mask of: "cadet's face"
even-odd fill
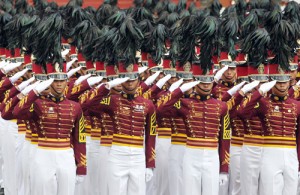
[[[54,81],[51,85],[50,87],[51,93],[55,96],[59,97],[63,95],[67,84],[67,80],[54,80]]]
[[[138,87],[140,82],[139,79],[134,79],[136,80],[129,80],[124,83],[120,84],[122,85],[122,89],[125,93],[130,94],[135,94],[136,92],[137,87]]]
[[[28,71],[24,74],[23,78],[24,76],[27,80],[28,79],[32,77],[32,71]]]
[[[211,94],[212,86],[213,88],[213,83],[199,83],[196,87],[196,92],[200,95],[207,95]]]
[[[227,82],[234,82],[236,77],[236,68],[230,67],[229,66],[228,70],[226,70],[222,76],[222,80],[226,81]]]
[[[290,83],[289,82],[289,81],[285,82],[277,82],[275,86],[272,88],[272,92],[273,94],[281,97],[287,95]]]

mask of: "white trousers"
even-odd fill
[[[156,157],[155,162],[156,166],[153,172],[153,176],[151,180],[150,181],[146,183],[147,188],[146,193],[148,195],[168,195],[170,194],[169,189],[169,177],[168,173],[169,169],[169,162],[168,155],[171,144],[171,138],[161,138],[157,137],[156,142]]]
[[[86,177],[83,182],[82,182],[78,184],[76,184],[75,189],[75,195],[80,195],[84,194],[85,195],[89,195],[89,178],[88,180],[89,175],[88,175],[90,160],[89,161],[90,157],[89,155],[91,154],[89,152],[90,148],[91,138],[90,136],[86,136],[86,153],[87,169],[87,173]]]
[[[261,161],[263,149],[262,147],[256,146],[243,145],[242,148],[241,157],[240,162],[241,160],[240,168],[241,188],[241,194],[244,195],[256,195],[258,194],[258,190],[261,167]]]
[[[18,134],[18,136],[16,142],[16,169],[17,185],[18,193],[19,195],[23,195],[25,194],[24,187],[24,177],[25,177],[23,169],[23,156],[24,148],[25,138],[25,134]]]
[[[240,170],[240,162],[242,147],[232,146],[230,148],[230,158],[229,177],[229,194],[232,195],[240,195],[241,193],[241,189]]]
[[[76,168],[73,149],[61,150],[50,150],[38,148],[37,149],[31,163],[30,173],[31,185],[31,195],[74,195],[75,184],[76,172]]]
[[[98,140],[91,140],[89,148],[88,157],[89,157],[88,161],[87,174],[87,179],[86,177],[89,187],[88,185],[88,190],[90,195],[96,195],[100,194],[99,182],[100,176],[98,173],[99,163],[99,159],[100,141]]]
[[[298,165],[299,165],[298,161],[296,148],[271,148],[265,147],[263,153],[262,157],[261,176],[259,184],[259,194],[262,195],[296,195],[297,191],[298,177]]]
[[[25,162],[24,165],[27,166],[25,174],[27,174],[28,177],[24,177],[25,179],[24,183],[24,187],[25,195],[29,195],[33,194],[31,192],[31,172],[30,170],[32,166],[31,165],[31,161],[32,163],[35,156],[35,154],[37,150],[37,145],[33,144],[29,142],[27,143],[29,143],[28,148],[28,162]]]
[[[16,145],[18,134],[18,127],[16,123],[11,121],[6,121],[4,127],[5,128],[4,133],[2,149],[3,155],[4,168],[3,169],[3,174],[5,190],[5,194],[8,195],[16,195],[18,190],[17,189],[17,166],[16,159],[17,159],[16,155],[16,151],[17,143]]]
[[[98,171],[99,178],[98,182],[99,182],[98,184],[100,192],[98,193],[101,195],[108,195],[108,169],[109,167],[108,160],[110,149],[112,147],[104,146],[100,146],[98,158],[98,164],[99,162]]]
[[[108,187],[109,195],[146,195],[145,172],[145,153],[143,148],[135,148],[123,146],[117,146],[113,145],[111,148],[108,160],[109,165],[108,168]]]
[[[185,146],[183,145],[176,145],[172,144],[170,147],[169,152],[169,190],[171,195],[182,195],[183,193],[183,171],[182,173],[183,167],[183,159],[185,152]]]
[[[30,151],[31,143],[29,141],[25,140],[23,147],[22,156],[22,168],[23,180],[21,188],[21,190],[19,188],[19,192],[20,190],[21,192],[22,190],[24,195],[30,195],[30,179],[29,175],[30,171],[29,172],[30,168],[29,169],[30,165]]]
[[[218,195],[219,189],[219,172],[220,168],[219,163],[219,157],[218,150],[197,149],[191,148],[186,148],[185,154],[183,160],[183,179],[184,195]]]

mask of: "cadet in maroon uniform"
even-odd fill
[[[215,78],[215,86],[214,86],[212,91],[213,97],[218,99],[221,100],[224,93],[226,92],[236,84],[236,63],[232,62],[229,58],[228,60],[228,53],[226,52],[221,52],[219,63],[220,63],[221,69],[216,73]]]
[[[226,103],[222,102],[211,97],[210,93],[213,85],[213,78],[212,71],[207,75],[203,75],[203,70],[198,66],[193,66],[194,77],[199,81],[184,84],[173,92],[165,103],[158,107],[157,111],[162,116],[168,115],[177,116],[181,116],[184,120],[186,127],[187,141],[185,154],[183,160],[183,178],[184,194],[189,195],[198,194],[217,195],[219,187],[219,179],[224,180],[228,179],[229,152],[230,136],[230,131],[228,109]],[[196,93],[192,94],[191,98],[180,99],[185,91],[191,89],[194,85]]]
[[[155,166],[155,148],[156,126],[156,115],[155,108],[152,102],[141,97],[136,94],[136,90],[139,85],[138,70],[137,64],[130,64],[126,66],[124,63],[119,63],[119,76],[123,79],[116,79],[107,83],[106,85],[102,85],[97,91],[97,95],[82,105],[83,109],[87,109],[94,113],[106,112],[113,118],[114,128],[113,140],[108,160],[109,164],[108,173],[108,190],[110,195],[117,195],[121,194],[134,195],[145,195],[145,183],[153,174],[152,170]],[[123,92],[119,95],[108,96],[110,89],[122,83]]]
[[[300,106],[298,102],[288,97],[288,91],[290,79],[289,73],[283,72],[281,67],[277,64],[269,64],[269,70],[270,76],[273,81],[261,85],[258,91],[254,92],[249,102],[244,103],[243,109],[239,110],[239,115],[245,118],[250,118],[256,116],[262,121],[262,131],[263,135],[262,150],[260,164],[260,173],[258,189],[260,194],[296,194],[298,178],[299,160],[299,149],[297,150],[297,144],[299,147],[299,140],[296,134],[296,130],[299,130],[298,120],[300,115]],[[271,90],[271,95],[266,95],[269,90]],[[252,108],[257,105],[255,109]]]
[[[47,68],[48,76],[50,79],[40,84],[17,104],[14,110],[14,114],[18,119],[38,121],[39,126],[37,127],[38,139],[38,148],[31,164],[31,194],[35,195],[39,194],[60,194],[73,195],[75,187],[75,180],[81,180],[86,173],[86,158],[85,141],[84,120],[82,112],[79,104],[75,102],[66,99],[63,94],[67,83],[67,75],[64,68],[62,69],[57,65],[48,64]],[[49,86],[51,91],[49,97],[43,99],[39,98],[40,94]]]

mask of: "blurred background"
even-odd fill
[[[98,8],[98,6],[102,4],[104,0],[83,0],[83,7],[92,6]],[[210,4],[211,0],[187,0],[187,5],[189,6],[190,3],[193,2],[199,7],[204,7]],[[122,9],[128,8],[132,6],[133,4],[133,0],[118,0],[118,7],[120,7]],[[220,0],[221,4],[225,7],[229,6],[231,4],[231,0]],[[57,0],[53,2],[55,2],[59,5],[65,5],[70,0]],[[171,2],[177,3],[180,0],[171,0]],[[33,0],[29,0],[29,1],[31,4]],[[51,2],[51,0],[47,1],[50,2]],[[158,1],[160,0],[156,0]]]

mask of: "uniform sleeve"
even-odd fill
[[[259,107],[259,101],[262,97],[262,95],[257,91],[255,91],[252,95],[245,99],[244,100],[241,104],[238,110],[237,111],[237,115],[242,119],[249,119],[253,117],[258,115],[258,109],[253,109]]]
[[[21,99],[18,104],[14,107],[13,114],[17,119],[26,120],[32,119],[34,116],[34,103],[38,98],[34,91],[30,91],[28,95]]]
[[[0,80],[4,77],[6,76],[1,70],[0,73]]]
[[[85,92],[87,90],[91,89],[91,88],[88,83],[87,80],[84,80],[83,82],[77,85],[73,85],[71,89],[72,90],[69,90],[67,95],[67,99],[77,102],[79,102],[79,96]]]
[[[155,99],[157,99],[157,95],[162,91],[159,87],[156,86],[158,85],[153,85],[151,88],[144,93],[143,92],[143,97],[146,99],[150,100]]]
[[[237,93],[233,96],[226,102],[228,110],[231,111],[231,110],[235,110],[240,103],[242,102],[244,98],[240,93]]]
[[[220,167],[220,172],[228,173],[229,169],[230,156],[229,152],[230,146],[231,128],[230,123],[230,119],[227,107],[226,105],[223,105],[221,117],[221,122],[220,126],[221,126],[219,137],[219,149]]]
[[[146,118],[145,137],[145,143],[146,149],[145,147],[146,163],[146,168],[154,168],[155,166],[155,156],[156,156],[155,152],[155,148],[156,130],[156,115],[155,108],[152,102],[149,102],[148,107],[149,111]]]
[[[13,87],[5,92],[4,99],[2,103],[0,105],[0,111],[2,111],[6,105],[7,101],[14,97],[15,96],[19,93],[19,91],[14,85]]]
[[[227,91],[223,93],[221,101],[222,101],[226,102],[230,100],[232,96],[231,96]]]
[[[1,112],[1,117],[6,120],[11,120],[16,118],[13,114],[14,107],[16,107],[20,100],[16,95],[15,97],[12,97],[14,98],[8,100],[4,105],[5,105]]]
[[[77,112],[77,116],[75,121],[75,125],[72,132],[72,143],[74,151],[76,165],[77,167],[76,174],[79,175],[86,175],[86,143],[85,126],[83,114],[81,108],[80,110],[80,106],[78,106],[76,110]]]
[[[6,91],[12,87],[13,87],[13,85],[9,79],[10,78],[6,78],[0,82],[0,101],[1,103],[4,99],[5,97],[4,93],[5,95],[5,91]]]
[[[101,85],[97,90],[93,90],[91,94],[89,95],[89,99],[88,99],[81,104],[81,105],[83,112],[88,114],[89,112],[100,113],[105,112],[109,114],[112,114],[112,107],[114,103],[112,96],[108,96],[110,90],[109,90],[104,86],[106,85]]]
[[[144,83],[143,81],[138,88],[137,87],[137,91],[136,89],[138,95],[141,96],[149,89],[149,86]]]
[[[292,86],[289,90],[288,92],[289,96],[290,97],[295,100],[299,101],[300,99],[299,87],[297,86]]]
[[[176,90],[163,96],[160,100],[157,101],[157,113],[159,117],[176,117],[180,114],[178,112],[181,108],[181,103],[180,99],[183,95],[182,91],[180,89],[176,89]]]

